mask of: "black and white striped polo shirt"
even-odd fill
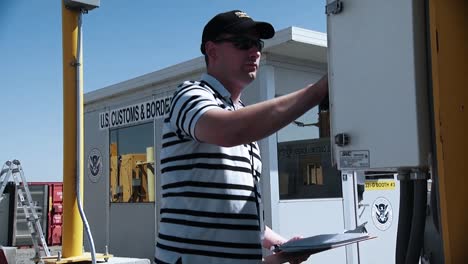
[[[161,157],[161,174],[162,194],[159,227],[155,258],[155,263],[260,263],[262,258],[261,241],[264,220],[258,217],[262,211],[259,184],[261,165],[259,149],[257,142],[233,147],[225,147],[199,142],[194,133],[196,123],[205,112],[214,109],[223,109],[227,111],[234,111],[241,106],[234,106],[229,93],[213,76],[203,74],[201,81],[187,81],[180,85],[173,96],[170,112],[164,121]]]

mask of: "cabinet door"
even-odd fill
[[[418,167],[427,165],[428,146],[427,142],[429,137],[425,48],[426,43],[424,22],[425,12],[422,0],[348,0],[334,1],[328,0],[327,4],[342,3],[342,11],[335,14],[329,14],[327,20],[331,123],[333,152],[334,160],[340,169],[361,170],[406,167]],[[344,138],[348,139],[348,143],[339,141]],[[336,143],[344,143],[339,147]]]

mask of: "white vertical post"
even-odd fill
[[[263,149],[262,156],[262,162],[263,166],[262,179],[263,199],[265,214],[265,223],[277,232],[280,232],[279,228],[279,188],[278,173],[277,150],[277,138],[276,133],[260,141],[260,143]],[[274,98],[276,89],[275,84],[275,73],[274,66],[266,64],[261,66],[261,70],[259,73],[259,101],[265,101]]]

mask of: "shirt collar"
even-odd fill
[[[231,98],[231,94],[230,93],[216,78],[211,75],[207,73],[203,73],[200,79],[206,82],[214,89],[225,99],[229,99]]]

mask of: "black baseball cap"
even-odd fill
[[[275,33],[273,26],[269,23],[265,22],[255,21],[246,13],[242,11],[238,10],[234,10],[222,13],[221,13],[212,18],[205,26],[202,35],[201,52],[205,55],[205,44],[207,41],[214,40],[220,35],[224,33],[237,34],[241,34],[249,32],[251,29],[255,29],[261,39],[269,39],[273,37]]]

